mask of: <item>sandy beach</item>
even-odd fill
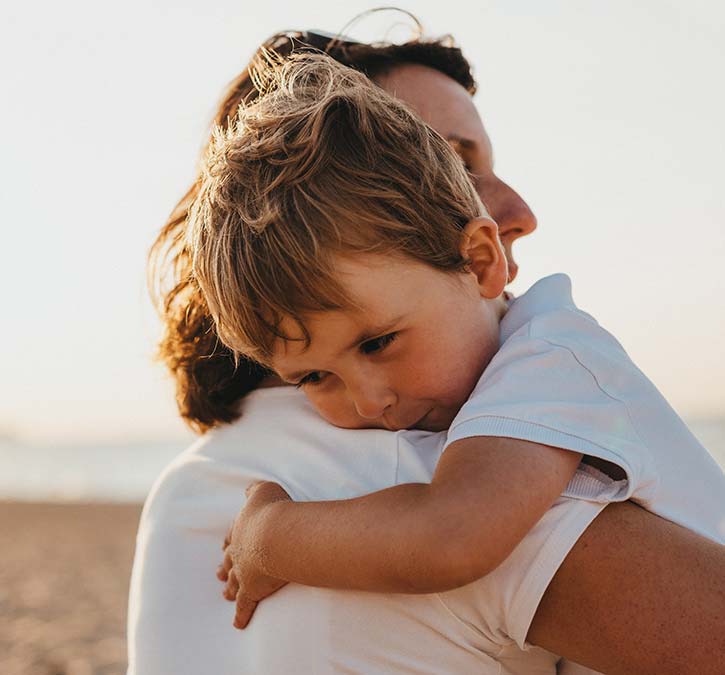
[[[128,588],[140,505],[44,504],[13,502],[0,502],[0,547],[2,551],[2,565],[0,569],[0,674],[9,675],[120,675],[126,670],[126,616]]]

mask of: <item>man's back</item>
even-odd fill
[[[232,628],[234,606],[221,597],[222,586],[213,574],[222,557],[221,544],[231,521],[244,503],[244,489],[252,480],[275,479],[297,500],[326,499],[352,497],[403,482],[429,482],[443,446],[444,435],[421,432],[349,431],[329,426],[315,414],[301,393],[291,388],[261,389],[246,399],[240,421],[210,433],[177,459],[158,481],[146,505],[139,532],[129,608],[129,675],[218,673],[347,672],[373,673],[556,672],[557,657],[538,648],[522,649],[538,600],[577,537],[604,507],[587,502],[561,499],[498,571],[472,585],[439,595],[389,595],[333,591],[290,584],[263,602],[245,632]]]

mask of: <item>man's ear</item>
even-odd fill
[[[469,261],[469,269],[477,278],[480,292],[482,297],[491,299],[499,297],[504,289],[508,279],[508,268],[505,253],[498,235],[498,226],[491,218],[481,216],[473,219],[467,223],[463,230],[461,238],[461,255]]]

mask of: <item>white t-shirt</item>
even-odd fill
[[[631,499],[650,511],[720,543],[725,543],[725,474],[644,374],[637,368],[614,337],[573,304],[569,277],[559,274],[542,279],[511,304],[500,325],[500,349],[485,370],[468,401],[464,404],[450,427],[447,444],[463,438],[478,436],[512,437],[575,451],[609,461],[625,470],[626,480],[612,481],[592,467],[585,467],[571,481],[564,495],[591,500],[616,501]]]
[[[424,595],[380,594],[319,589],[290,584],[262,603],[245,632],[232,628],[234,605],[222,598],[222,584],[215,578],[223,538],[245,499],[244,490],[253,480],[277,480],[296,501],[354,497],[400,483],[430,481],[447,435],[413,431],[343,430],[328,425],[314,411],[301,392],[288,387],[257,390],[244,400],[242,419],[209,433],[171,464],[156,483],[146,503],[140,525],[130,593],[128,630],[130,675],[157,675],[330,673],[398,674],[407,673],[555,674],[558,656],[526,643],[527,631],[546,587],[580,535],[605,506],[601,503],[561,497],[501,566],[485,578],[447,593]]]

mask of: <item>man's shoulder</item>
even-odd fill
[[[289,441],[294,429],[299,430],[304,418],[304,409],[299,404],[299,397],[287,396],[288,392],[263,393],[260,397],[256,392],[240,403],[240,415],[235,421],[212,428],[179,453],[162,471],[154,483],[145,502],[143,518],[147,519],[157,514],[170,512],[186,500],[222,494],[231,489],[238,493],[245,481],[256,475],[271,471],[275,464],[284,463],[284,449],[290,447]]]
[[[168,465],[155,484],[149,499],[150,508],[168,509],[169,504],[196,494],[221,494],[254,480],[270,480],[280,483],[295,500],[344,498],[358,495],[395,484],[398,464],[398,435],[384,430],[350,430],[337,428],[327,423],[315,412],[302,393],[291,387],[256,391],[242,403],[240,417],[233,422],[210,430]]]

